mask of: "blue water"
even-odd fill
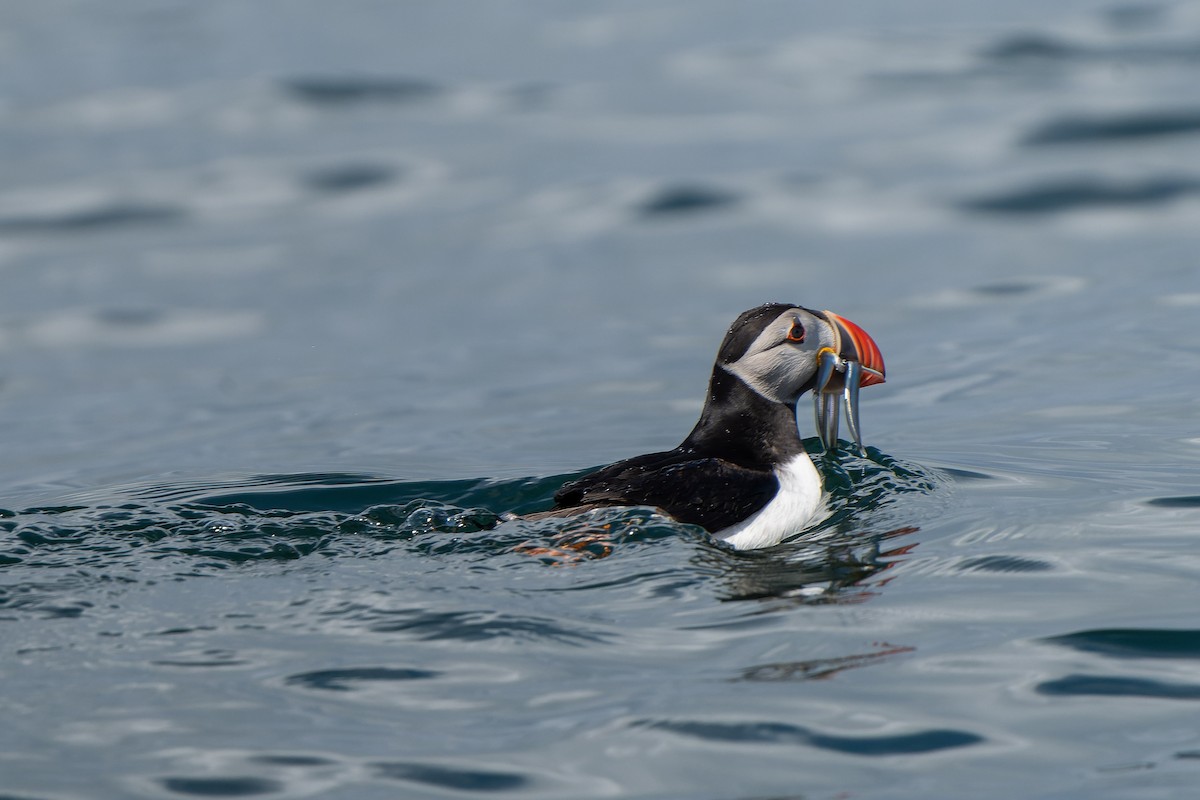
[[[1200,788],[1200,557],[1200,343],[1200,11],[1193,3],[830,4],[677,2],[551,3],[60,2],[4,6],[0,50],[0,799],[135,797],[511,798],[1180,798]],[[677,445],[695,421],[719,338],[739,311],[770,300],[831,309],[864,326],[884,350],[889,379],[861,396],[867,458],[820,459],[838,512],[810,538],[743,554],[643,509],[609,510],[566,522],[506,520],[504,513],[543,509],[560,482],[600,463]]]

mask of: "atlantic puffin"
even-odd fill
[[[877,344],[862,328],[837,314],[784,303],[768,303],[740,314],[729,329],[718,351],[702,413],[694,428],[676,449],[621,460],[563,485],[554,496],[554,508],[536,516],[563,516],[605,506],[650,506],[680,522],[698,525],[738,550],[772,546],[818,522],[826,509],[821,478],[805,450],[799,428],[800,400],[813,392],[818,433],[827,452],[837,451],[840,406],[844,399],[851,434],[861,452],[858,406],[859,387],[884,382],[884,362]]]

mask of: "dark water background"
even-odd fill
[[[1200,792],[1200,429],[1200,89],[1200,8],[1194,3],[587,2],[48,2],[0,4],[0,798],[27,800],[140,797],[511,798],[1180,798]],[[773,299],[835,310],[865,326],[886,353],[889,382],[862,395],[869,458],[823,464],[840,510],[817,539],[754,553],[731,553],[698,532],[631,509],[564,523],[499,523],[498,512],[539,508],[568,473],[678,442],[692,425],[723,328],[740,310]]]

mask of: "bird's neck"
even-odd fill
[[[797,430],[794,408],[769,400],[748,386],[718,364],[714,369],[704,407],[698,422],[681,446],[700,455],[717,456],[749,468],[771,469],[806,451]]]

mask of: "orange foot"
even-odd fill
[[[548,558],[560,565],[574,564],[586,560],[606,557],[612,553],[614,544],[611,534],[611,524],[605,524],[596,529],[579,532],[567,532],[556,537],[555,546],[544,546],[526,542],[516,546],[513,551],[527,555]]]

